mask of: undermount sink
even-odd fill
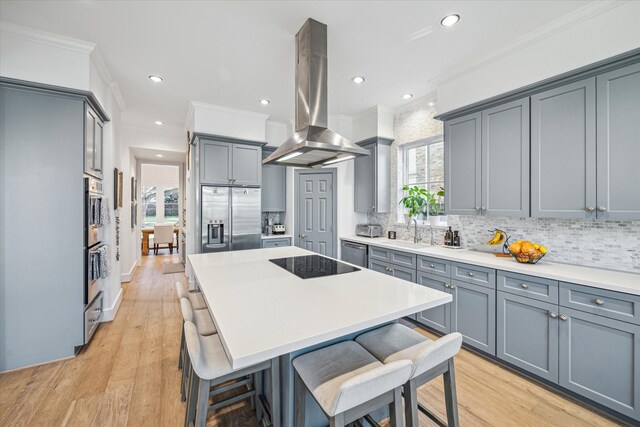
[[[412,249],[418,249],[431,247],[431,245],[423,242],[415,243],[408,241],[396,241],[392,243],[393,245],[398,246],[405,248]]]

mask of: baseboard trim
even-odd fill
[[[109,322],[114,320],[123,298],[123,291],[121,287],[116,299],[112,307],[103,309],[103,317],[102,322]]]
[[[138,261],[136,260],[133,264],[128,273],[121,274],[121,283],[125,283],[130,282],[133,276],[138,265]]]
[[[62,361],[75,358],[75,355],[70,355],[72,356],[68,356],[52,360],[37,363],[25,366],[18,367],[2,371],[0,371],[0,374],[3,374],[22,370],[36,367],[44,365]]]

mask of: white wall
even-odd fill
[[[219,135],[254,141],[265,141],[266,123],[268,115],[254,112],[235,109],[192,101],[192,106],[194,118],[193,123],[193,128],[195,132]],[[189,117],[187,127],[191,126]]]
[[[546,36],[541,31],[539,40],[529,45],[525,44],[508,55],[500,57],[465,74],[439,84],[437,89],[438,109],[441,113],[462,107],[539,81],[640,47],[640,2],[631,1],[560,31]]]
[[[382,106],[376,105],[354,116],[352,120],[352,141],[357,142],[376,136],[393,139],[393,118],[394,114],[392,110]]]

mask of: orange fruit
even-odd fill
[[[517,254],[521,252],[521,244],[517,243],[514,243],[509,246],[509,249],[512,253]]]

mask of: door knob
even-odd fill
[[[299,237],[303,239],[307,237],[307,236],[303,234],[299,234]]]

